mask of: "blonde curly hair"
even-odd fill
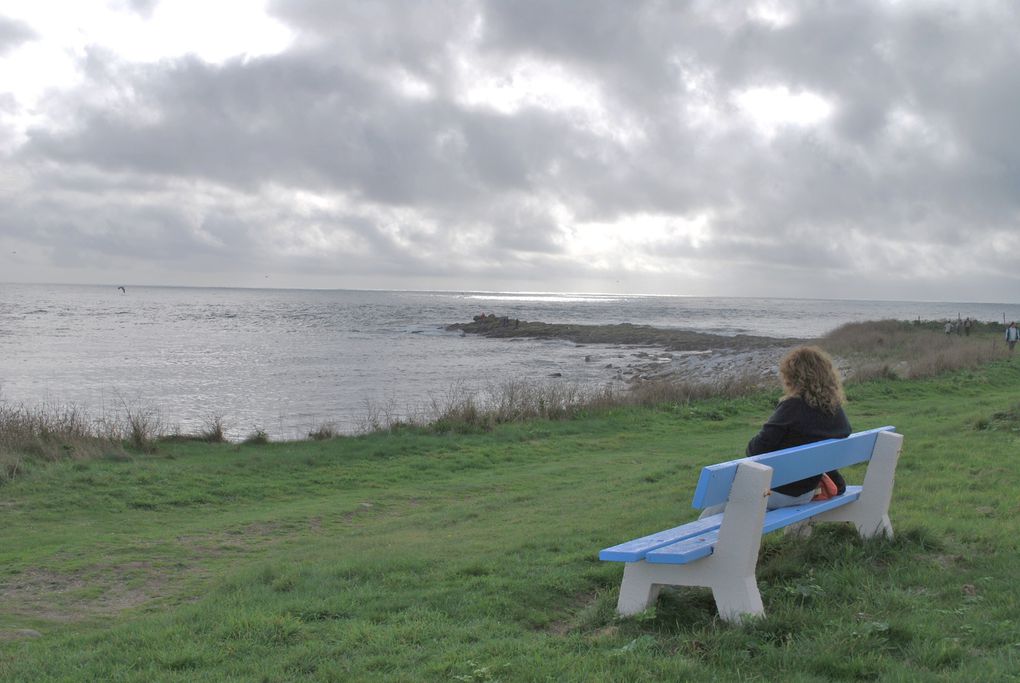
[[[779,365],[780,376],[785,390],[785,398],[800,397],[810,406],[829,414],[835,414],[846,400],[840,376],[830,356],[818,347],[812,346],[801,346],[793,349],[784,356]]]

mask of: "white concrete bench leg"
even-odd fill
[[[639,613],[655,603],[657,599],[662,585],[670,585],[673,578],[667,570],[673,567],[669,565],[652,565],[642,561],[631,563],[626,563],[618,601],[617,610],[621,616],[628,616]]]
[[[644,562],[626,563],[616,611],[622,616],[630,616],[641,612],[654,605],[663,586],[698,586],[711,588],[720,617],[726,621],[737,622],[746,615],[760,616],[765,613],[754,573],[749,575],[728,571],[709,557],[690,565],[652,564]]]
[[[720,616],[726,621],[737,622],[745,615],[763,615],[764,611],[755,576],[755,571],[772,469],[757,463],[750,462],[739,465],[730,493],[714,554],[686,565],[652,564],[643,562],[626,563],[617,609],[622,616],[634,615],[653,605],[663,584],[711,587]]]
[[[815,521],[847,521],[853,523],[863,538],[870,538],[881,535],[891,539],[894,533],[888,514],[893,488],[895,471],[902,446],[903,435],[892,432],[881,432],[877,437],[873,453],[866,472],[861,495],[857,501],[843,507],[823,513],[815,517]]]
[[[747,462],[739,466],[732,485],[719,534],[719,539],[712,557],[713,580],[710,585],[721,617],[726,621],[737,622],[745,615],[763,616],[764,610],[755,575],[755,571],[762,537],[761,533],[771,483],[772,469],[759,463]]]
[[[713,595],[720,616],[725,622],[738,623],[746,616],[764,616],[763,604],[755,576],[740,577],[724,583],[718,583],[712,587]]]

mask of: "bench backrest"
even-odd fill
[[[852,434],[844,439],[832,439],[717,464],[708,466],[702,470],[693,499],[693,507],[700,509],[726,502],[739,464],[743,462],[756,462],[773,468],[771,487],[779,486],[835,469],[852,465],[870,460],[879,432],[895,431],[895,427],[887,426]]]

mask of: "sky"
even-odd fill
[[[0,6],[0,282],[515,291],[1020,302],[1020,6],[1011,1],[778,1],[436,0],[432,1],[252,0],[6,0]]]

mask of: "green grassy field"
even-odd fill
[[[906,436],[891,511],[896,539],[865,542],[844,525],[823,526],[809,541],[773,534],[764,541],[758,575],[767,616],[736,627],[719,621],[707,589],[664,590],[657,607],[634,618],[616,619],[613,609],[623,565],[596,560],[600,548],[696,518],[689,501],[701,466],[737,456],[775,404],[778,393],[660,408],[621,408],[560,422],[511,423],[480,434],[440,435],[407,431],[325,441],[255,445],[163,443],[154,454],[38,465],[0,488],[0,681],[137,681],[522,681],[757,680],[1020,681],[1020,494],[1020,362],[1000,363],[926,380],[884,380],[850,386],[847,412],[856,430],[893,424]]]

